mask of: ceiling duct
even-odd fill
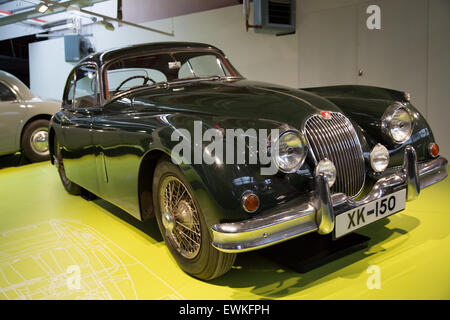
[[[55,27],[64,26],[68,24],[72,23],[72,19],[61,19],[63,20],[59,20],[43,24],[41,27],[41,28],[46,29],[50,29]]]

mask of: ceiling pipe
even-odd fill
[[[52,38],[63,37],[68,34],[36,34],[36,38]],[[94,35],[92,34],[79,34],[80,36],[87,37],[91,37]]]
[[[2,18],[0,18],[0,26],[2,26],[30,19],[40,18],[46,16],[66,11],[67,7],[73,5],[86,6],[91,5],[102,2],[106,1],[108,0],[72,0],[61,3],[53,1],[46,1],[47,3],[51,3],[53,8],[52,13],[48,11],[44,13],[41,13],[35,10],[35,9],[10,15]],[[61,5],[64,4],[64,6]]]

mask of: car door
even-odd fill
[[[63,147],[62,152],[67,178],[93,193],[97,194],[99,189],[97,179],[96,159],[97,149],[93,142],[92,125],[93,120],[97,114],[101,111],[98,98],[98,67],[94,64],[83,64],[73,70],[69,80],[70,82],[66,88],[63,99],[63,108],[61,118],[61,140]]]
[[[100,190],[99,191],[102,197],[129,212],[136,212],[135,206],[138,198],[137,182],[139,165],[143,152],[139,139],[144,134],[139,132],[140,126],[135,123],[134,114],[131,108],[131,101],[127,98],[122,98],[109,103],[104,106],[104,112],[96,117],[93,123],[94,144],[98,147],[97,164],[98,181]]]
[[[20,99],[9,87],[6,83],[0,82],[0,155],[9,154],[19,151],[20,141],[17,141],[17,136],[18,128],[23,118],[24,114],[26,110],[26,106],[22,104]]]
[[[138,179],[140,162],[145,151],[151,140],[152,127],[148,118],[150,114],[139,112],[132,104],[132,94],[123,96],[113,97],[103,106],[103,111],[94,118],[92,127],[94,144],[98,147],[97,161],[99,190],[101,197],[111,202],[140,219],[139,200]],[[144,68],[125,68],[127,63],[125,59],[121,69],[111,71],[107,69],[104,75],[105,79],[103,83],[109,85],[103,89],[107,92],[114,93],[121,84],[124,90],[124,84],[129,88],[143,83],[141,78],[133,79],[134,76],[149,76],[155,81],[160,82],[168,80],[163,74],[154,69]],[[124,82],[127,78],[133,80]]]

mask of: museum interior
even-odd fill
[[[450,192],[447,160],[450,156],[450,0],[0,0],[0,300],[145,300],[185,300],[450,299],[450,210],[445,201]]]

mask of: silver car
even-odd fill
[[[59,110],[61,105],[57,100],[45,100],[36,96],[29,90],[27,86],[14,76],[4,71],[0,71],[0,156],[14,153],[21,151],[29,161],[34,162],[44,161],[49,159],[48,141],[48,127],[51,116]]]

